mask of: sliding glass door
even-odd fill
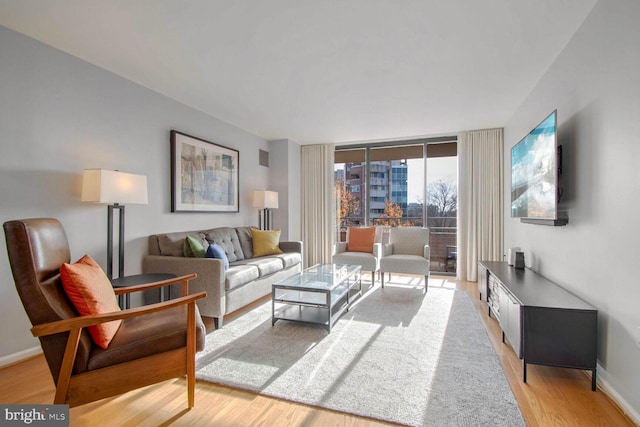
[[[430,227],[431,271],[435,273],[455,273],[456,264],[457,196],[457,158],[455,137],[405,142],[381,143],[336,148],[335,163],[336,211],[336,241],[346,240],[346,229],[350,226],[374,225],[387,229],[391,227]]]
[[[455,273],[457,264],[457,196],[457,156],[453,156],[447,152],[448,156],[428,157],[427,162],[427,225],[430,229],[431,271],[442,273]]]

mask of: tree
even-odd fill
[[[353,225],[353,221],[351,217],[359,212],[360,208],[360,200],[352,194],[348,187],[345,185],[343,180],[337,180],[335,183],[335,189],[338,203],[337,204],[337,211],[338,225],[345,226]]]
[[[387,227],[406,226],[410,226],[412,225],[410,221],[402,221],[403,214],[402,209],[399,204],[394,203],[391,199],[387,199],[385,202],[384,214],[379,217],[376,221],[376,225],[389,226]]]
[[[442,226],[445,227],[454,225],[456,224],[450,224],[454,221],[446,218],[454,218],[457,214],[457,186],[450,180],[444,180],[440,179],[427,188],[428,210],[430,217],[437,217],[442,218]]]

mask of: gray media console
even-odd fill
[[[478,287],[481,297],[489,306],[489,315],[497,319],[503,332],[502,339],[507,341],[522,360],[523,372],[523,380],[526,384],[527,364],[535,364],[587,370],[592,371],[592,390],[596,391],[597,339],[597,310],[586,302],[532,271],[527,269],[516,269],[505,262],[480,261],[478,265]]]

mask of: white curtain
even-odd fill
[[[458,136],[458,184],[459,188],[458,233],[458,242],[457,279],[477,282],[477,261],[501,261],[503,252],[503,180],[504,176],[503,165],[503,128],[477,131],[463,132]]]
[[[304,263],[305,267],[321,263],[331,263],[333,247],[333,230],[335,219],[334,175],[334,145],[330,144],[323,145],[302,145],[301,161],[302,183],[302,197],[301,201],[302,211],[302,237],[304,248]]]

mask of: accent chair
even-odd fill
[[[360,265],[363,271],[371,271],[372,279],[372,286],[375,282],[375,275],[379,270],[382,251],[382,227],[349,227],[347,231],[347,242],[337,242],[334,246],[334,253],[331,261],[335,264]],[[360,241],[363,233],[371,232],[373,236],[369,243]]]
[[[154,283],[114,289],[112,294],[108,280],[97,264],[98,278],[107,282],[88,279],[89,287],[97,288],[96,282],[108,291],[108,303],[118,295],[180,283],[183,296],[162,303],[99,314],[80,315],[63,286],[61,267],[65,263],[65,272],[70,261],[70,252],[65,231],[57,219],[28,219],[4,222],[4,228],[9,259],[17,291],[27,314],[33,326],[31,332],[39,340],[56,387],[54,403],[76,406],[170,379],[187,377],[188,408],[194,407],[195,367],[195,353],[205,347],[205,329],[195,302],[207,295],[203,292],[188,296],[188,282],[197,276],[194,274]],[[108,323],[112,325],[114,321],[121,322],[107,346],[97,344],[91,327]]]
[[[384,273],[397,273],[421,275],[425,276],[424,292],[427,292],[430,263],[429,228],[409,227],[393,227],[389,229],[389,243],[383,246],[383,255],[380,260],[381,285],[384,289]]]

